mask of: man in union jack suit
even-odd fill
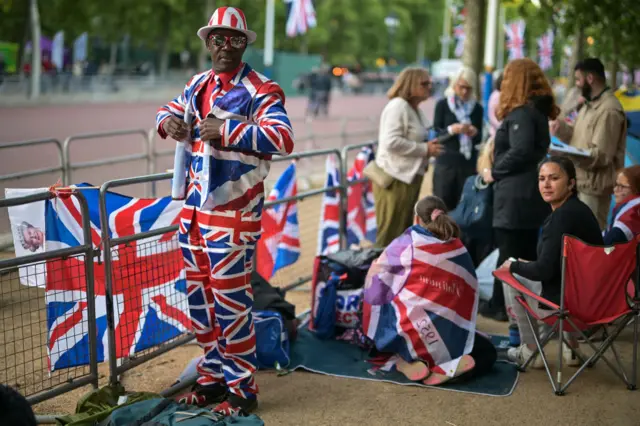
[[[184,142],[186,179],[184,195],[185,201],[180,217],[179,236],[187,273],[190,312],[196,338],[206,354],[198,367],[198,384],[188,393],[180,397],[181,402],[202,406],[218,404],[213,410],[227,415],[245,414],[256,408],[258,388],[255,382],[256,356],[254,327],[251,313],[253,301],[250,279],[254,249],[260,234],[264,192],[263,182],[269,171],[271,156],[275,154],[287,155],[293,151],[293,129],[284,107],[285,97],[280,87],[242,61],[246,46],[256,40],[255,32],[248,30],[244,13],[234,7],[219,7],[213,14],[207,25],[198,30],[197,35],[205,42],[212,59],[212,69],[194,76],[187,84],[182,93],[158,111],[156,119],[158,135]]]

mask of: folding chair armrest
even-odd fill
[[[529,289],[517,280],[517,279],[510,271],[506,270],[497,270],[493,272],[494,277],[511,287],[522,294],[527,296],[552,309],[557,310],[561,308],[558,305],[534,293]]]

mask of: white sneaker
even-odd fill
[[[510,348],[507,352],[507,357],[510,361],[515,363],[521,366],[527,361],[534,351],[525,344],[522,344],[518,347],[514,348]],[[542,359],[538,354],[529,364],[532,368],[539,369],[545,367]]]
[[[572,367],[579,367],[582,363],[581,358],[576,355],[576,353],[580,355],[583,359],[585,357],[581,353],[578,348],[572,349],[567,345],[563,342],[563,351],[562,349],[563,357],[563,361],[565,365]]]

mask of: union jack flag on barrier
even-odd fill
[[[133,242],[112,248],[112,282],[116,354],[119,360],[172,339],[191,328],[189,316],[185,275],[182,255],[174,232]],[[88,364],[89,357],[87,295],[83,260],[79,257],[48,261],[46,267],[46,299],[48,337],[47,344],[49,367],[51,371],[63,368]],[[106,196],[110,235],[114,238],[157,229],[177,223],[182,203],[167,197],[156,199],[140,199],[109,192]],[[55,198],[47,202],[45,211],[46,223],[45,233],[47,251],[76,246],[83,243],[80,208],[76,198]],[[94,291],[95,295],[98,362],[108,359],[107,311],[104,263],[97,257],[94,261]],[[92,242],[96,247],[101,245],[101,232],[99,215],[98,190],[87,189],[82,191],[87,200],[92,228]],[[80,189],[89,185],[81,183]]]
[[[340,245],[339,231],[340,215],[340,202],[339,191],[336,189],[324,193],[323,197],[318,234],[318,246],[317,255],[325,255],[339,251]],[[327,175],[325,183],[325,188],[336,187],[340,185],[340,175],[338,165],[333,155],[328,155],[326,162],[326,169]]]
[[[553,64],[553,50],[554,36],[553,32],[550,28],[547,32],[537,39],[538,49],[539,64],[542,70],[547,70],[552,68]]]
[[[461,24],[454,27],[454,37],[456,41],[456,45],[454,53],[455,57],[461,57],[464,51],[464,47],[465,35],[464,26],[465,25]]]
[[[297,261],[300,255],[300,245],[299,226],[297,214],[297,202],[294,200],[264,209],[262,219],[262,236],[257,245],[257,260],[256,270],[262,277],[269,279],[280,269],[293,264]],[[296,171],[296,165],[293,161],[279,178],[266,201],[274,201],[285,198],[297,196]]]
[[[347,228],[347,246],[354,244],[358,244],[365,239],[375,243],[376,233],[376,218],[372,187],[370,182],[354,184],[348,188],[348,205]],[[354,181],[364,178],[363,171],[365,167],[369,162],[374,160],[374,153],[372,147],[368,146],[361,149],[347,175],[347,181]]]
[[[524,42],[525,44],[524,36],[526,25],[524,20],[516,20],[505,25],[505,32],[507,39],[506,45],[509,53],[509,60],[524,58]]]
[[[314,7],[312,1],[313,0],[285,0],[287,7],[287,12],[286,33],[288,37],[305,34],[309,28],[313,28],[317,25]]]

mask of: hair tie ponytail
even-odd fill
[[[431,221],[435,221],[437,217],[444,213],[444,211],[439,209],[434,209],[431,214],[430,219],[431,217]]]

